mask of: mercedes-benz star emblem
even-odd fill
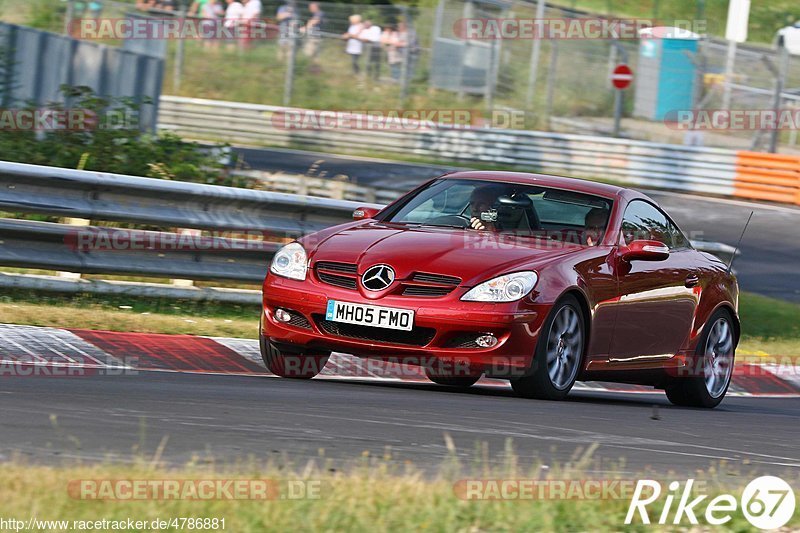
[[[362,284],[367,290],[374,291],[380,291],[389,287],[395,279],[395,273],[393,269],[387,265],[375,265],[367,269],[362,276]]]

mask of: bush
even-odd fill
[[[229,185],[233,184],[226,174],[223,164],[215,157],[195,143],[188,143],[172,133],[141,133],[136,119],[140,106],[130,98],[106,98],[98,96],[88,87],[63,87],[62,91],[70,109],[85,110],[84,116],[91,117],[90,126],[70,130],[52,128],[44,131],[0,129],[0,158],[6,161],[89,170],[176,180]],[[64,104],[53,103],[44,107],[55,112],[66,111]],[[30,109],[43,107],[28,105]],[[151,105],[146,101],[141,105]]]

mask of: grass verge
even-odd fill
[[[180,334],[245,338],[256,338],[259,313],[258,307],[207,302],[153,300],[124,296],[79,295],[75,296],[44,295],[26,292],[11,292],[0,297],[0,322],[41,326],[153,333]],[[800,361],[800,306],[792,303],[743,292],[740,298],[740,313],[743,326],[743,333],[738,352],[738,361],[770,362],[774,357],[785,357]]]
[[[450,465],[432,478],[408,465],[398,469],[381,462],[354,468],[348,472],[338,472],[309,465],[301,468],[272,465],[247,467],[227,470],[216,467],[187,466],[169,469],[142,462],[131,466],[114,465],[53,467],[8,463],[0,466],[0,517],[21,519],[84,521],[168,520],[173,518],[224,519],[224,530],[241,532],[258,531],[560,531],[677,530],[676,526],[665,528],[642,525],[638,517],[628,529],[624,524],[630,501],[631,492],[604,499],[531,498],[494,501],[467,499],[455,487],[470,480],[552,480],[556,482],[597,480],[598,476],[579,468],[554,468],[543,477],[540,464],[526,470],[510,466],[468,474]],[[184,499],[121,501],[99,501],[77,497],[68,490],[71,482],[90,479],[100,487],[123,480],[211,480],[216,479],[266,480],[276,483],[281,495],[288,496],[287,486],[303,487],[294,494],[313,493],[316,497],[280,498],[269,500],[190,500]],[[730,494],[740,502],[742,489],[751,478],[730,476],[716,469],[696,474],[694,498],[705,493],[708,497],[696,507],[701,525],[706,504],[717,494]],[[731,531],[752,531],[738,504],[724,528]],[[661,498],[647,508],[651,519],[657,521],[662,511],[667,490],[664,482]],[[795,514],[786,527],[792,530],[800,524],[800,515]],[[57,531],[66,529],[51,525],[27,531]],[[681,482],[685,483],[683,476],[668,476]],[[483,489],[476,494],[489,495],[491,491]],[[796,486],[796,478],[785,478]],[[669,520],[676,511],[673,503]]]

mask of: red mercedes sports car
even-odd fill
[[[563,177],[503,172],[455,172],[430,181],[379,211],[365,207],[354,211],[354,221],[311,234],[285,246],[275,255],[264,283],[260,338],[263,358],[269,371],[284,377],[311,378],[321,370],[332,351],[421,365],[434,383],[468,388],[482,376],[507,379],[520,396],[563,400],[577,380],[599,380],[651,385],[664,390],[675,405],[716,407],[728,391],[740,329],[738,314],[738,286],[727,265],[714,256],[696,250],[670,217],[644,194],[624,188]]]

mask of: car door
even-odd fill
[[[658,261],[638,260],[620,261],[617,268],[619,293],[617,318],[611,350],[611,361],[646,365],[650,362],[656,363],[676,354],[683,345],[689,334],[696,307],[695,287],[699,281],[694,278],[697,274],[691,270],[691,255],[693,251],[680,231],[668,217],[656,206],[644,200],[636,200],[629,202],[623,217],[621,238],[626,245],[638,239],[659,241],[671,248],[669,258]]]

